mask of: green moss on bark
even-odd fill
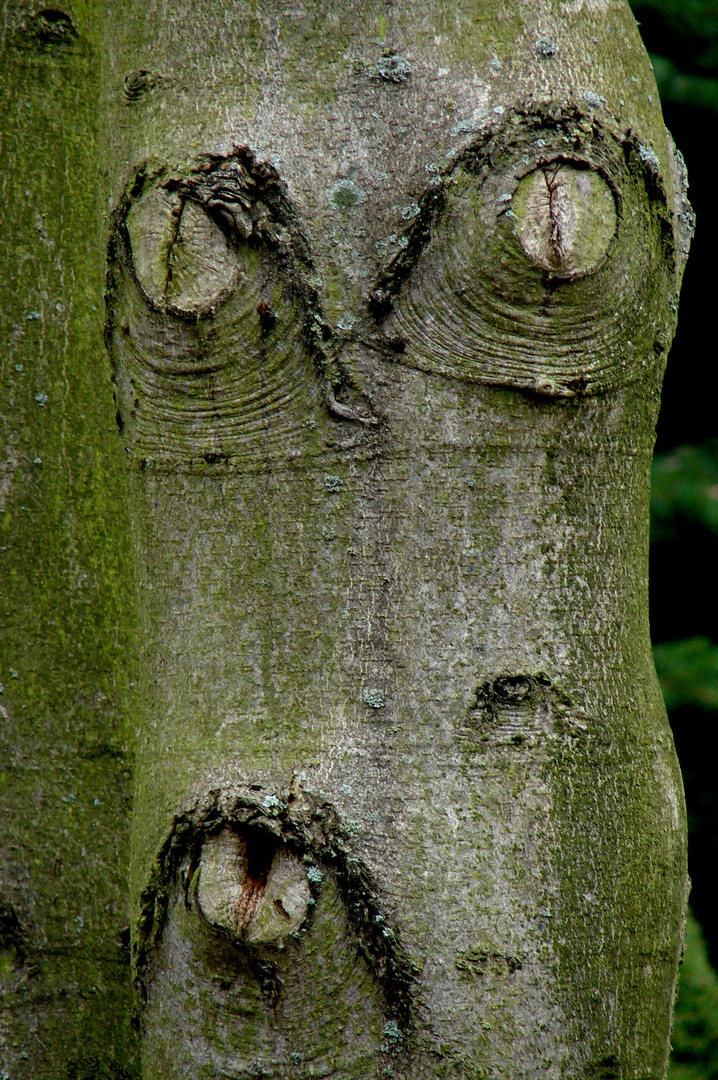
[[[1,285],[2,453],[4,468],[0,514],[0,571],[3,577],[1,801],[5,834],[2,894],[5,947],[2,988],[2,1069],[11,1077],[131,1077],[137,1065],[130,1026],[126,897],[126,870],[131,774],[129,719],[133,690],[131,565],[128,560],[124,482],[113,437],[111,398],[102,345],[102,250],[97,178],[97,31],[93,6],[79,3],[68,13],[37,15],[22,6],[6,9],[1,67],[3,192],[0,260],[6,272]]]

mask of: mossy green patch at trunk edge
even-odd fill
[[[0,927],[3,961],[0,988],[1,1075],[17,1078],[60,1077],[131,1077],[137,1074],[135,1038],[130,1025],[126,886],[132,760],[130,722],[134,691],[132,569],[128,559],[125,499],[102,336],[102,226],[97,178],[98,70],[96,9],[80,2],[69,13],[6,7],[0,81],[3,191],[0,233],[2,276],[0,300],[3,464],[0,545],[2,612],[0,795],[4,835]]]

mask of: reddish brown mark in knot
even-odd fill
[[[268,875],[275,853],[275,847],[262,836],[246,840],[244,853],[240,860],[239,875],[242,885],[235,911],[235,917],[237,928],[240,933],[248,926],[265,892]]]
[[[259,317],[261,328],[264,333],[268,333],[274,326],[277,320],[277,315],[266,301],[261,301],[257,306],[256,310]]]

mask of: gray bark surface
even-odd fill
[[[103,11],[101,92],[109,224],[105,328],[127,484],[140,657],[130,889],[133,971],[145,1077],[333,1076],[663,1078],[686,901],[685,818],[679,770],[651,657],[647,615],[648,478],[659,392],[691,225],[680,164],[663,123],[650,67],[628,7],[621,2],[406,4],[141,4],[135,1]]]

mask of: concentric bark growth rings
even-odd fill
[[[324,317],[313,261],[298,215],[273,164],[258,160],[247,146],[237,146],[229,156],[207,154],[171,175],[168,167],[150,170],[141,164],[115,209],[108,251],[106,343],[112,359],[118,426],[140,462],[183,458],[189,465],[245,456],[268,453],[268,439],[284,452],[288,428],[305,436],[304,420],[322,406],[335,417],[374,427],[378,421],[341,353],[341,343]]]
[[[558,108],[516,115],[466,149],[420,201],[420,212],[408,227],[403,253],[382,269],[371,297],[373,314],[381,319],[384,336],[408,342],[396,362],[421,370],[555,398],[602,393],[639,377],[655,364],[654,344],[659,337],[670,337],[671,305],[677,282],[674,217],[666,191],[647,151],[633,136],[618,137],[593,118]]]
[[[512,201],[517,236],[526,255],[544,270],[565,278],[571,278],[594,271],[606,255],[617,228],[617,220],[614,196],[606,182],[597,172],[561,161],[554,161],[531,172],[520,181]]]

